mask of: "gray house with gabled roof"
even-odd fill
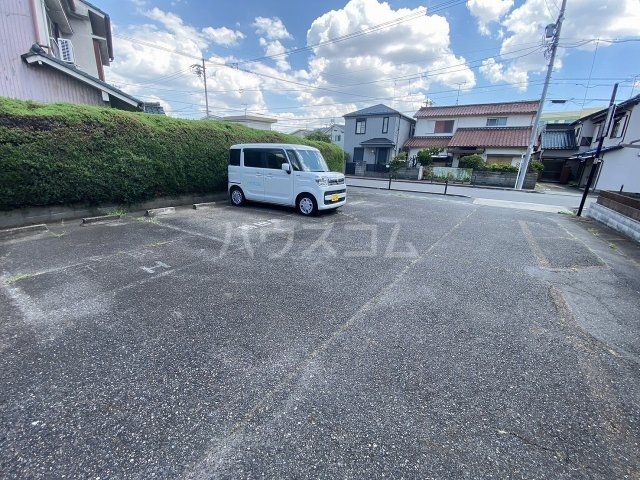
[[[350,163],[365,165],[366,170],[373,171],[386,171],[385,167],[401,149],[410,136],[412,136],[415,125],[415,120],[394,109],[382,104],[372,106],[344,115],[345,121],[344,149],[350,157]]]

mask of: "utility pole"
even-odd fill
[[[550,54],[548,66],[544,85],[540,101],[534,122],[530,139],[524,159],[521,161],[516,182],[515,188],[519,190],[523,187],[524,181],[529,165],[534,146],[537,140],[537,131],[545,101],[550,80],[554,66],[557,48],[559,40],[566,7],[567,0],[562,0],[559,16],[555,24],[546,26],[546,37],[549,38],[550,29],[553,29],[553,38],[549,49]]]
[[[581,216],[586,199],[599,165],[602,161],[600,157],[604,140],[608,135],[614,115],[615,109],[615,100],[618,87],[618,82],[614,86],[608,110],[607,116],[601,130],[596,151],[594,155],[592,167],[583,193],[579,208],[576,215]]]
[[[204,82],[205,105],[206,109],[206,118],[210,117],[209,107],[207,85],[206,64],[204,58],[202,58],[201,64],[195,64],[191,65],[192,70],[198,77],[202,77]]]

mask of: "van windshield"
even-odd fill
[[[299,165],[303,171],[314,172],[328,172],[329,169],[324,159],[320,153],[316,151],[312,150],[295,150],[294,152],[297,158]]]

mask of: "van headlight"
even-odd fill
[[[315,178],[316,183],[320,186],[328,186],[328,177],[324,176],[320,176]]]

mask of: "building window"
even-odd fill
[[[364,118],[358,118],[360,119],[356,119],[356,124],[355,133],[358,134],[365,134],[366,130],[366,119]]]
[[[385,117],[383,118],[382,129],[382,133],[388,133],[388,131],[389,117]]]
[[[610,138],[618,138],[622,137],[625,125],[626,120],[626,116],[620,118],[614,121],[613,128],[612,127]]]
[[[339,142],[340,140],[341,142],[341,135],[335,135],[335,141]]]
[[[507,117],[496,117],[492,118],[488,118],[486,124],[487,127],[502,126],[506,126],[507,122]]]
[[[436,120],[435,123],[434,133],[438,134],[439,133],[451,133],[453,132],[454,120]]]

